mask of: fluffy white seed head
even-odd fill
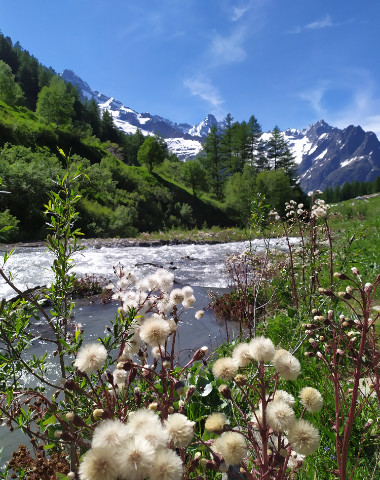
[[[295,414],[289,404],[283,401],[272,401],[267,405],[266,412],[266,418],[267,422],[272,429],[276,432],[283,432],[288,429],[295,420],[296,419]]]
[[[323,398],[320,392],[316,389],[312,387],[305,387],[300,391],[299,396],[302,404],[309,412],[314,413],[320,411],[323,405]]]
[[[173,289],[170,293],[170,301],[171,301],[173,305],[179,305],[183,302],[184,298],[184,293],[183,295],[182,289],[176,288],[177,289]]]
[[[229,380],[234,378],[238,371],[238,367],[237,362],[232,358],[228,357],[224,357],[217,360],[212,367],[212,371],[215,377],[224,380]]]
[[[250,348],[250,353],[253,359],[259,362],[269,362],[273,359],[275,352],[275,348],[272,341],[268,338],[260,336],[251,340],[249,344]]]
[[[122,444],[128,437],[128,432],[125,424],[116,418],[111,420],[106,420],[101,423],[95,428],[92,439],[92,448],[106,449],[108,448],[115,449],[119,448]]]
[[[153,468],[151,470],[150,476],[150,480],[181,480],[183,472],[183,465],[181,460],[177,454],[173,451],[168,449],[163,449],[156,452]]]
[[[147,319],[140,328],[140,336],[142,340],[146,343],[151,346],[163,345],[166,341],[170,333],[170,327],[167,321],[160,317],[152,317]]]
[[[248,451],[245,439],[240,433],[234,432],[224,432],[221,436],[216,439],[212,447],[212,449],[223,457],[227,465],[238,465],[246,456]]]
[[[301,369],[300,364],[297,358],[287,351],[283,351],[282,353],[275,356],[273,360],[273,365],[275,369],[280,375],[280,376],[286,380],[295,380],[299,376]]]
[[[111,451],[110,449],[96,448],[91,448],[83,457],[78,469],[80,480],[114,480],[118,474],[118,470],[116,462],[116,452]]]
[[[235,347],[232,353],[232,357],[236,362],[238,366],[243,368],[248,366],[252,361],[252,359],[250,345],[246,343],[241,343]]]
[[[179,413],[175,413],[170,415],[169,415],[167,419],[164,424],[168,432],[171,441],[174,447],[178,448],[185,447],[189,445],[193,437],[194,433],[194,428],[195,422],[190,421],[186,416]]]
[[[227,420],[226,416],[222,413],[213,413],[208,416],[205,423],[205,429],[211,432],[217,432],[223,430],[224,427],[227,422]]]
[[[320,438],[318,431],[311,423],[303,419],[299,419],[294,422],[289,430],[288,435],[288,439],[293,449],[297,452],[303,455],[308,455],[312,453],[318,449]]]
[[[91,343],[83,346],[79,349],[74,365],[78,370],[82,372],[87,374],[95,372],[103,367],[107,358],[107,350],[102,344],[98,343]]]

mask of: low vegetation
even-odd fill
[[[335,212],[316,195],[310,197],[311,209],[291,200],[285,207],[285,220],[272,210],[268,222],[266,200],[258,197],[252,206],[252,228],[266,239],[267,249],[259,254],[252,247],[243,256],[228,259],[235,289],[242,297],[241,337],[210,353],[206,347],[198,349],[185,361],[181,360],[176,347],[177,330],[181,328],[181,313],[184,309],[195,308],[195,322],[202,322],[203,311],[196,311],[196,302],[191,285],[180,289],[173,286],[174,275],[161,269],[141,279],[121,266],[116,267],[116,281],[106,287],[120,303],[115,319],[98,341],[84,341],[84,331],[72,321],[72,292],[76,283],[71,258],[83,248],[77,241],[80,231],[72,226],[79,216],[75,208],[80,201],[73,188],[74,180],[80,183],[83,173],[80,169],[60,179],[58,192],[51,192],[47,208],[49,231],[47,246],[55,258],[52,267],[55,281],[42,295],[52,305],[47,312],[41,308],[41,299],[21,292],[1,267],[0,276],[25,299],[1,304],[0,411],[9,428],[20,428],[31,440],[29,448],[21,445],[0,477],[35,479],[121,480],[125,478],[159,480],[221,479],[224,472],[229,478],[258,479],[350,479],[376,478],[379,466],[379,407],[380,391],[376,326],[379,317],[378,290],[380,283],[377,264],[365,267],[366,246],[358,235],[343,250],[334,242],[338,233],[331,228],[330,217],[340,224],[345,205]],[[25,355],[37,336],[30,321],[37,311],[46,324],[47,336],[61,374],[57,381],[47,375],[48,355],[29,357]],[[273,229],[284,232],[287,253],[273,253],[268,235]],[[36,382],[33,387],[24,381],[26,371]],[[297,232],[299,242],[292,240]]]

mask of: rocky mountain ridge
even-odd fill
[[[297,162],[301,185],[304,191],[319,189],[323,190],[327,186],[341,185],[352,180],[363,181],[373,181],[380,173],[380,143],[376,135],[372,132],[366,132],[359,126],[351,125],[344,129],[340,129],[327,124],[323,119],[303,130],[289,129],[283,132],[285,138],[288,142]],[[209,132],[213,125],[223,126],[211,113],[203,121],[195,125],[185,124],[178,124],[159,116],[148,113],[139,113],[113,98],[94,90],[71,70],[66,70],[60,75],[66,80],[77,86],[83,97],[89,99],[93,98],[98,104],[101,110],[108,110],[111,114],[117,127],[127,133],[133,133],[139,128],[145,136],[158,134],[164,137],[170,151],[178,156],[182,161],[196,156],[202,150],[202,142]],[[270,132],[262,134],[264,140],[269,138]]]

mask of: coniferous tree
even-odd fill
[[[105,141],[118,142],[119,138],[119,133],[114,123],[113,118],[111,114],[108,110],[104,110],[102,116],[100,128],[100,140]]]
[[[204,155],[202,161],[210,176],[211,186],[217,198],[221,200],[222,196],[224,179],[226,175],[226,171],[222,156],[221,145],[221,135],[217,127],[213,125],[204,143],[203,150]]]
[[[17,55],[13,46],[12,41],[9,37],[5,37],[4,35],[0,33],[0,60],[2,60],[9,65],[14,75],[16,74],[18,69],[19,63]]]
[[[36,107],[38,95],[40,90],[38,82],[38,62],[36,58],[30,55],[27,51],[20,48],[19,46],[16,50],[18,56],[19,66],[15,77],[22,89],[26,98],[26,105],[29,109],[34,111]]]
[[[223,128],[221,132],[220,145],[220,155],[223,163],[228,169],[229,173],[233,173],[234,169],[232,156],[233,156],[232,148],[233,134],[233,117],[229,112],[223,121]]]
[[[270,166],[276,171],[282,169],[289,178],[292,186],[294,186],[297,182],[296,166],[294,161],[295,157],[292,153],[288,144],[278,126],[275,126],[267,143],[266,154]]]
[[[93,133],[96,137],[100,137],[101,129],[101,120],[100,111],[97,102],[92,98],[91,98],[87,105],[86,114],[86,119],[87,121],[90,125],[92,129]]]
[[[261,126],[253,114],[249,120],[247,125],[248,133],[247,156],[249,160],[248,160],[251,166],[255,167],[256,173],[269,170],[269,162],[265,150],[265,143],[262,139],[262,130]]]

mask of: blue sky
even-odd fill
[[[116,98],[137,111],[160,115],[176,122],[198,123],[210,112],[220,120],[230,111],[236,121],[248,120],[253,113],[266,132],[277,124],[280,128],[304,128],[322,118],[332,125],[342,128],[352,124],[374,131],[380,136],[380,0],[151,0],[0,0],[0,31],[18,42],[45,65],[52,67],[58,72],[71,68],[93,88]]]

